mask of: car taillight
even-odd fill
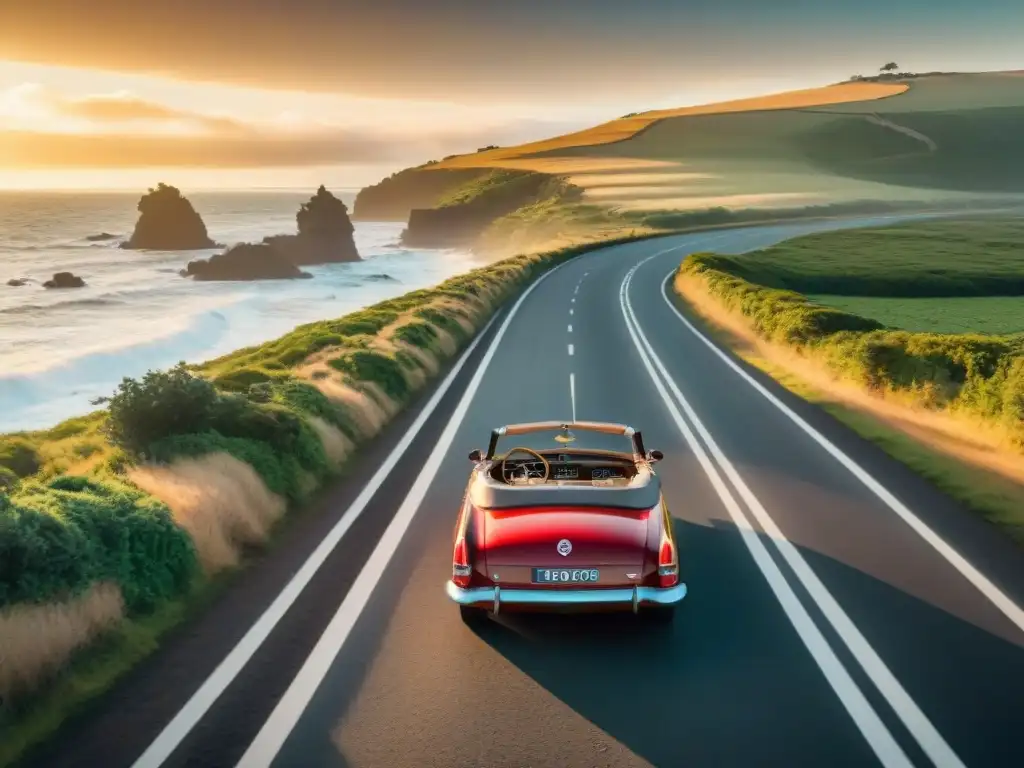
[[[455,585],[463,588],[468,587],[470,582],[472,571],[468,558],[468,548],[464,537],[460,536],[455,544],[453,558],[452,580]]]
[[[678,564],[674,545],[670,539],[663,536],[659,552],[658,567],[659,582],[661,587],[670,587],[675,585],[678,581],[679,575]]]

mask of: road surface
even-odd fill
[[[1019,549],[874,447],[712,345],[665,288],[665,279],[688,251],[739,252],[837,224],[808,223],[682,236],[617,246],[576,259],[546,276],[519,302],[502,310],[457,370],[377,441],[361,466],[360,481],[350,480],[297,520],[264,562],[236,582],[210,613],[176,634],[96,709],[31,758],[31,765],[176,766],[588,767],[595,766],[1024,766],[1024,566]],[[504,423],[571,418],[624,422],[643,430],[646,445],[666,454],[657,468],[676,523],[688,593],[673,626],[662,631],[623,617],[503,616],[475,632],[462,623],[442,588],[451,571],[451,533],[474,447],[485,448],[490,428]],[[393,468],[370,478],[390,456]]]

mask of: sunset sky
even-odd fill
[[[489,144],[505,145],[555,135],[638,110],[716,101],[835,82],[855,73],[869,73],[892,58],[911,71],[1024,69],[1019,30],[1024,29],[1024,4],[1018,0],[862,0],[629,0],[373,0],[178,0],[168,3],[113,0],[0,0],[0,188],[141,188],[162,180],[187,188],[306,187],[322,181],[336,187],[359,187],[408,165]]]

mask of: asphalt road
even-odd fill
[[[94,711],[72,723],[60,739],[30,758],[31,765],[132,766],[510,766],[1024,766],[1024,559],[1010,542],[874,447],[710,344],[665,291],[664,280],[686,252],[709,249],[735,253],[828,226],[820,223],[746,229],[632,243],[583,256],[546,276],[514,307],[505,308],[432,402],[404,415],[365,457],[360,473],[296,522],[268,558],[223,595],[215,609],[177,634]],[[625,422],[642,430],[648,447],[665,452],[658,469],[677,527],[688,594],[671,629],[654,628],[626,616],[503,616],[475,632],[463,624],[442,590],[451,568],[451,531],[470,467],[466,454],[485,443],[493,425],[575,418]],[[403,439],[410,444],[378,487],[371,475]],[[326,556],[318,569],[304,564],[318,545]]]

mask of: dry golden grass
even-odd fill
[[[120,590],[115,584],[97,584],[78,597],[67,601],[40,605],[17,605],[0,610],[0,701],[10,701],[35,690],[64,666],[76,650],[89,644],[103,633],[115,627],[123,618],[124,606]]]
[[[347,384],[343,377],[323,362],[308,364],[295,372],[297,376],[307,379],[330,400],[345,409],[353,420],[356,428],[364,439],[369,438],[379,433],[389,419],[388,414],[375,399]]]
[[[846,83],[826,87],[800,90],[764,96],[682,108],[649,111],[633,117],[617,119],[585,130],[541,141],[453,158],[438,164],[436,168],[493,167],[532,167],[525,165],[509,165],[507,161],[513,161],[534,154],[573,147],[594,146],[626,140],[659,121],[666,118],[739,112],[797,109],[862,101],[870,101],[903,94],[908,88],[907,84],[863,83]]]
[[[352,441],[337,428],[317,416],[307,415],[306,418],[310,425],[317,434],[322,444],[329,463],[335,469],[339,470],[354,448]]]
[[[180,459],[166,466],[143,465],[129,470],[129,479],[143,490],[166,504],[171,510],[175,521],[188,532],[195,546],[200,563],[208,574],[237,565],[243,546],[265,543],[272,525],[285,511],[286,501],[269,491],[263,481],[251,466],[225,453],[213,453],[198,458]]]
[[[702,279],[692,276],[676,276],[674,287],[700,315],[731,335],[739,352],[755,355],[804,381],[832,401],[871,415],[936,451],[986,471],[994,472],[1013,482],[1024,483],[1024,455],[1014,446],[1008,433],[997,425],[978,418],[955,412],[930,410],[913,401],[904,393],[869,391],[853,382],[840,379],[821,362],[786,346],[766,341],[758,335],[743,316],[727,309],[708,292]]]

